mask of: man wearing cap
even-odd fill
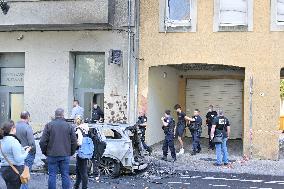
[[[214,136],[222,136],[222,141],[218,143],[215,143],[216,153],[216,163],[213,164],[216,166],[221,166],[223,162],[225,164],[223,165],[228,165],[229,162],[228,157],[227,142],[229,138],[230,134],[230,125],[229,121],[224,115],[223,110],[220,109],[219,111],[219,115],[213,120],[211,131],[211,138],[214,142]],[[223,158],[222,156],[223,154]]]

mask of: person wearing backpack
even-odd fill
[[[89,136],[89,129],[88,124],[83,123],[83,119],[81,116],[77,116],[75,120],[76,125],[75,132],[76,132],[78,148],[76,158],[76,180],[74,185],[74,189],[79,189],[79,187],[82,181],[82,189],[87,189],[88,187],[88,160],[92,158],[94,150],[94,145],[92,140]]]
[[[100,176],[99,163],[105,151],[107,143],[106,145],[106,143],[102,137],[99,133],[99,132],[95,127],[90,134],[91,139],[92,139],[95,146],[94,153],[92,158],[93,168],[93,177],[98,181]]]

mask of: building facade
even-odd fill
[[[208,105],[213,104],[215,109],[222,108],[231,122],[232,134],[232,139],[241,139],[243,143],[243,154],[262,159],[278,159],[279,149],[279,117],[280,113],[279,98],[279,82],[283,74],[279,73],[284,66],[284,55],[281,50],[284,46],[284,29],[283,24],[284,2],[280,0],[263,1],[247,0],[198,0],[184,0],[180,1],[164,0],[151,1],[141,0],[140,18],[140,50],[139,77],[139,109],[147,109],[149,126],[147,133],[147,141],[151,144],[161,141],[163,137],[160,120],[164,110],[173,108],[176,103],[180,103],[189,116],[195,108],[200,108],[204,121]],[[205,130],[203,137],[208,137]]]
[[[66,117],[70,116],[73,100],[78,99],[85,112],[85,118],[90,118],[92,106],[95,101],[105,110],[105,121],[109,123],[116,122],[129,122],[134,116],[135,107],[131,101],[135,101],[134,94],[134,85],[129,83],[135,79],[133,71],[136,63],[135,55],[136,51],[135,21],[136,17],[135,1],[113,0],[83,0],[49,1],[12,1],[8,2],[10,8],[7,14],[0,14],[0,58],[1,80],[0,92],[1,106],[1,123],[8,119],[19,120],[19,113],[23,110],[28,110],[31,114],[32,124],[35,129],[40,129],[53,116],[55,108],[62,107],[65,111]]]

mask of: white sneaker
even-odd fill
[[[179,155],[180,155],[184,154],[184,150],[185,149],[181,148],[178,154]]]

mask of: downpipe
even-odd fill
[[[127,102],[127,115],[128,123],[130,123],[130,92],[130,72],[131,56],[131,0],[128,0],[128,32],[128,52],[127,69]]]

